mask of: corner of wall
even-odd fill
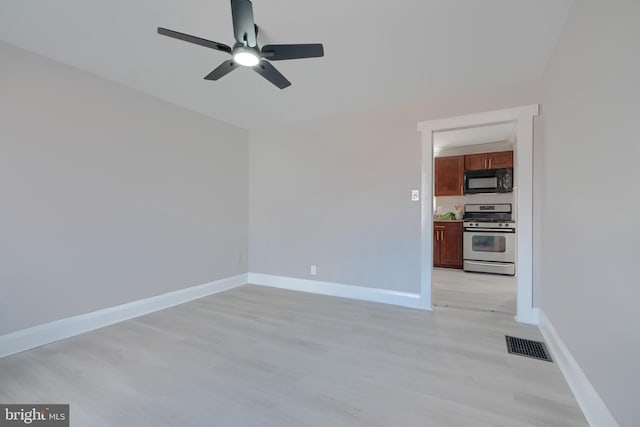
[[[586,418],[590,425],[594,427],[618,427],[618,423],[614,418],[612,414],[571,353],[557,332],[551,321],[542,310],[539,312],[540,322],[539,328],[552,354],[555,361],[558,365]]]

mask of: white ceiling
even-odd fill
[[[497,124],[438,132],[434,133],[434,150],[436,153],[450,149],[465,146],[491,143],[496,142],[507,142],[512,145],[516,142],[517,131],[515,122],[509,122],[507,123]]]
[[[326,0],[313,2],[296,0],[254,0],[254,16],[261,29],[258,43],[324,43],[325,58],[273,62],[292,83],[291,87],[280,91],[250,69],[239,69],[214,83],[202,78],[228,57],[223,53],[158,35],[155,28],[161,26],[231,45],[233,41],[229,0],[21,0],[0,0],[0,40],[46,56],[215,118],[247,128],[262,127],[363,109],[376,108],[536,78],[540,77],[564,24],[572,0]]]

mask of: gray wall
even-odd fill
[[[420,139],[415,127],[419,121],[536,103],[540,102],[538,83],[530,82],[461,95],[433,99],[426,102],[358,114],[347,115],[251,132],[250,141],[250,272],[269,274],[412,292],[419,292],[420,204],[410,201],[410,190],[420,188]],[[318,265],[318,276],[310,276],[308,267],[312,264]]]
[[[0,43],[0,290],[0,334],[246,272],[248,243],[248,132],[171,105],[78,70]]]
[[[640,147],[638,132],[640,89],[640,27],[637,22],[640,15],[640,1],[604,1],[577,1],[544,79],[544,115],[545,119],[542,235],[543,277],[542,307],[562,339],[621,426],[640,426],[637,386],[640,379],[640,332],[638,262],[640,234],[636,221],[640,207],[639,174]]]

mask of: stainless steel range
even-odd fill
[[[512,204],[466,204],[464,209],[465,213],[463,219],[464,234],[463,245],[463,270],[468,271],[509,275],[515,275],[516,243],[516,228],[515,223],[512,219]]]

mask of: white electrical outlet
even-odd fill
[[[411,200],[414,201],[419,201],[420,197],[420,191],[418,190],[411,190]]]
[[[310,275],[317,275],[317,266],[315,265],[311,265],[310,268]]]

